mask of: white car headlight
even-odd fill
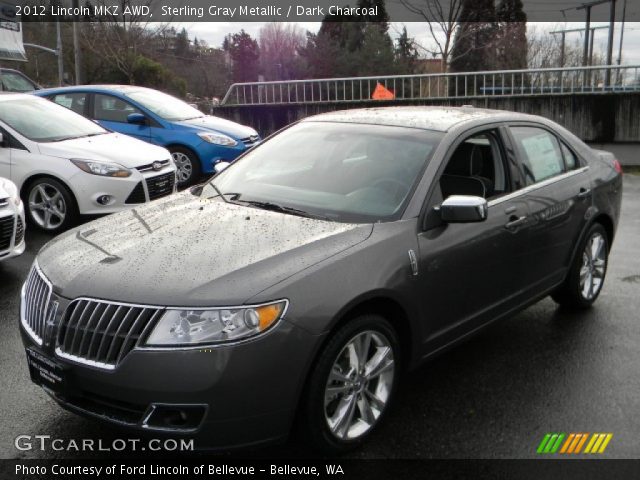
[[[230,342],[255,336],[267,331],[284,315],[288,302],[284,300],[273,303],[240,308],[219,308],[204,310],[179,310],[171,309],[166,311],[146,340],[145,346],[182,346]]]
[[[226,146],[235,146],[239,143],[237,141],[226,135],[218,133],[199,132],[198,135],[200,138],[209,143]]]
[[[130,169],[116,163],[104,162],[80,159],[70,159],[77,167],[86,172],[92,174],[102,176],[116,177],[125,178],[131,176],[132,172]]]
[[[9,200],[16,206],[20,205],[21,201],[18,189],[14,183],[8,180],[0,179],[0,185],[9,195]]]

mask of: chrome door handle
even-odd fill
[[[588,197],[591,193],[591,189],[589,188],[581,188],[580,191],[577,196],[579,197],[577,198],[583,198]]]
[[[520,217],[512,217],[509,222],[505,224],[505,228],[509,230],[513,230],[527,222],[527,218],[526,216],[522,216]]]

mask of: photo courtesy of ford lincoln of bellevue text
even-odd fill
[[[635,480],[640,469],[640,314],[640,4],[623,0],[0,0],[0,480],[114,480],[232,478],[440,479]]]

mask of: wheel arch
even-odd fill
[[[201,164],[202,160],[200,156],[196,150],[193,146],[187,144],[174,141],[170,142],[163,146],[168,150],[171,151],[172,148],[176,147],[188,150],[195,155],[195,156]]]
[[[73,188],[69,184],[69,183],[57,176],[49,173],[36,173],[24,179],[20,188],[20,196],[25,202],[25,196],[27,193],[28,187],[35,181],[42,178],[49,178],[55,180],[59,182],[67,188],[72,195],[72,198],[75,204],[76,210],[78,207],[78,202],[77,195]]]

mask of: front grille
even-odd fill
[[[148,327],[153,324],[163,310],[159,308],[120,304],[90,299],[78,299],[73,301],[65,311],[59,327],[56,352],[60,357],[102,368],[113,369],[133,349]]]
[[[15,220],[13,216],[6,217],[0,218],[0,251],[7,250],[11,245],[11,241],[13,237]]]
[[[24,296],[22,302],[22,321],[24,326],[40,345],[44,337],[48,310],[50,302],[52,290],[52,286],[41,273],[37,266],[33,266],[24,287]]]
[[[240,140],[246,145],[244,146],[250,147],[254,146],[256,142],[258,142],[260,138],[258,135],[254,135],[249,137],[247,137]]]
[[[148,192],[150,200],[154,200],[173,193],[175,181],[175,172],[169,172],[169,173],[146,179]]]
[[[141,172],[152,171],[156,170],[157,171],[162,169],[169,165],[170,161],[170,160],[166,159],[168,160],[163,160],[152,162],[152,163],[136,167],[137,170]],[[158,166],[158,168],[154,168],[154,164]]]
[[[14,244],[17,246],[18,245],[22,242],[24,238],[24,234],[25,230],[23,221],[19,216],[17,219],[17,224],[15,236],[15,240]]]
[[[134,189],[130,194],[125,201],[125,204],[140,204],[146,202],[146,198],[144,190],[143,183],[139,182]]]

